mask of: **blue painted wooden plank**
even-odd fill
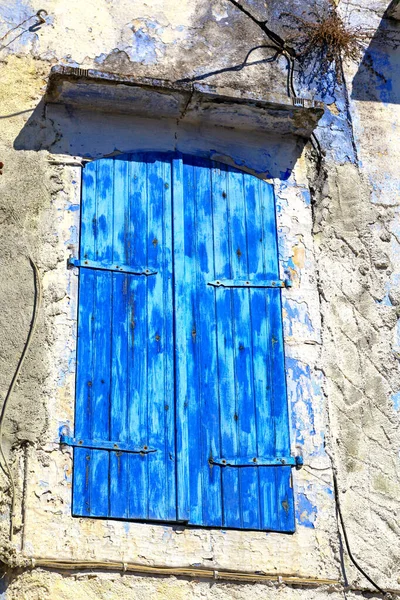
[[[183,165],[184,213],[184,245],[185,279],[184,293],[187,299],[185,321],[183,325],[186,348],[187,381],[188,385],[186,397],[189,435],[187,450],[190,467],[189,491],[190,497],[190,523],[199,524],[203,523],[203,487],[202,450],[203,446],[202,415],[199,394],[200,383],[202,374],[201,369],[201,345],[197,333],[200,321],[200,310],[197,294],[198,286],[198,273],[197,269],[198,253],[196,188],[197,184],[195,168],[192,163],[186,164],[184,158]]]
[[[190,313],[190,305],[188,298],[189,275],[185,257],[185,217],[183,163],[181,157],[177,156],[173,161],[173,224],[174,238],[173,242],[174,294],[174,302],[175,320],[174,324],[175,342],[175,385],[176,395],[175,399],[176,423],[177,497],[177,521],[189,521],[190,517],[190,470],[188,450],[189,446],[188,399],[189,387],[187,368],[187,355],[191,348],[188,342],[188,325],[187,320]],[[192,430],[191,436],[195,434]],[[185,193],[190,193],[186,189]]]
[[[90,271],[86,271],[79,280],[78,328],[77,341],[77,366],[76,389],[75,422],[75,434],[86,438],[91,436],[91,425],[93,416],[92,403],[93,358],[91,352],[94,334],[93,324],[95,291],[95,275]],[[80,244],[80,258],[95,258],[95,238],[96,228],[93,224],[93,219],[96,219],[96,208],[97,164],[91,162],[83,169]],[[91,479],[91,472],[92,450],[74,449],[73,515],[90,515]]]
[[[202,458],[201,454],[203,445],[201,421],[202,414],[199,402],[199,390],[201,374],[200,369],[200,357],[201,347],[197,333],[200,321],[199,308],[196,292],[198,287],[196,266],[198,258],[197,235],[196,174],[192,163],[186,164],[184,157],[183,166],[184,214],[184,240],[185,284],[183,292],[186,298],[186,310],[185,321],[181,325],[184,329],[184,333],[188,388],[186,397],[187,409],[188,427],[190,434],[187,448],[183,450],[188,453],[190,468],[189,490],[190,496],[190,523],[199,524],[203,523],[203,483]]]
[[[263,250],[264,270],[264,275],[273,278],[279,278],[279,273],[277,239],[276,213],[273,186],[265,182],[260,182],[259,188],[262,224],[263,230],[263,241],[262,246]]]
[[[124,442],[129,441],[128,432],[128,402],[127,375],[129,367],[128,358],[128,339],[129,317],[128,292],[129,275],[118,273],[112,273],[112,293],[113,303],[112,310],[111,363],[110,431],[110,439]],[[126,246],[126,227],[129,214],[129,161],[122,158],[114,159],[113,211],[112,232],[112,257],[113,263],[119,263],[128,264]],[[109,457],[110,463],[110,515],[119,518],[128,517],[129,471],[129,458],[126,454],[111,452]]]
[[[85,165],[82,174],[82,197],[80,235],[80,260],[88,259],[93,261],[96,257],[96,243],[98,227],[97,226],[97,189],[98,181],[97,172],[98,160]]]
[[[169,457],[170,452],[174,453],[174,429],[170,419],[166,419],[166,406],[173,408],[173,343],[172,316],[172,287],[171,224],[165,222],[171,218],[171,168],[169,159],[155,156],[153,162],[148,162],[147,176],[148,198],[148,221],[147,242],[149,267],[159,270],[158,275],[148,279],[148,385],[150,392],[148,396],[148,422],[149,426],[148,439],[149,446],[157,444],[160,449],[157,453],[148,458],[149,478],[149,518],[153,520],[167,520],[176,518],[176,500],[174,491],[171,486],[175,479],[173,465]]]
[[[174,334],[173,272],[173,240],[172,217],[172,194],[173,190],[172,171],[172,158],[170,155],[168,162],[164,162],[163,170],[164,190],[164,200],[162,221],[163,241],[162,247],[163,281],[164,341],[164,398],[160,400],[163,411],[165,466],[165,493],[166,497],[165,510],[165,519],[170,520],[177,520],[176,459],[175,388],[175,366],[174,353],[175,349]],[[156,247],[152,239],[152,248]]]
[[[89,437],[91,433],[91,425],[93,417],[92,408],[92,393],[93,363],[91,353],[93,338],[93,323],[95,291],[95,276],[93,272],[88,271],[80,275],[79,286],[78,330],[77,343],[77,368],[75,412],[75,435],[85,437]],[[74,515],[90,515],[90,500],[91,494],[90,481],[92,450],[75,448],[74,453],[73,478],[73,504],[72,511]]]
[[[130,326],[128,338],[129,356],[128,383],[129,395],[128,412],[129,434],[130,439],[136,441],[141,445],[148,445],[148,377],[147,346],[148,340],[147,321],[147,279],[132,276],[129,281],[128,296]],[[130,179],[128,264],[147,264],[147,230],[148,224],[147,169],[145,157],[141,155],[135,155],[131,157]],[[129,517],[133,519],[148,519],[148,456],[129,456]]]
[[[289,425],[286,389],[286,382],[284,374],[284,358],[281,303],[281,292],[277,290],[267,290],[270,296],[269,305],[269,314],[271,326],[271,353],[273,373],[272,393],[273,399],[273,413],[275,424],[275,443],[276,455],[284,452],[288,454],[290,450]],[[278,530],[294,530],[293,492],[290,483],[291,474],[290,469],[283,467],[278,467],[275,474],[278,515]]]
[[[266,297],[265,290],[251,289],[250,294],[254,381],[255,403],[255,415],[257,439],[257,456],[275,456],[274,429],[273,420],[271,414],[271,400],[269,391],[271,386],[271,371],[267,352],[269,328],[268,313],[266,306]],[[253,241],[252,250],[249,254],[249,276],[253,279],[261,279],[266,271],[265,252],[269,249],[271,242],[265,235],[262,186],[268,185],[261,181],[252,180],[251,187],[246,196],[248,218],[247,222],[249,236]],[[273,527],[276,510],[275,501],[275,476],[274,469],[261,467],[258,471],[258,495],[260,527],[264,529]]]
[[[93,364],[92,405],[93,415],[91,437],[95,439],[110,439],[110,418],[111,367],[112,307],[112,274],[108,272],[96,271],[96,280],[94,326],[94,334],[92,351],[93,355]],[[114,163],[112,159],[102,159],[97,166],[97,183],[96,192],[97,214],[96,259],[100,261],[112,261],[113,235],[112,227],[113,221],[113,205]],[[91,485],[92,489],[91,508],[91,516],[103,516],[109,513],[109,452],[97,450],[92,453]]]
[[[235,376],[234,337],[232,311],[232,294],[231,290],[215,289],[215,304],[217,327],[218,393],[220,412],[220,451],[222,456],[238,456],[238,421],[235,387]],[[228,178],[227,167],[214,163],[212,179],[213,209],[213,231],[215,274],[216,278],[228,278],[232,277],[231,258],[231,246],[230,239],[231,233],[230,222]],[[239,486],[239,473],[237,469],[222,470],[222,499],[223,525],[227,527],[240,527]]]
[[[289,454],[290,450],[288,413],[284,364],[284,356],[282,322],[281,295],[280,290],[266,290],[266,310],[268,317],[268,329],[266,346],[267,354],[267,365],[269,382],[269,416],[271,423],[271,430],[269,436],[265,440],[267,449],[272,448],[277,456],[282,453]],[[287,467],[274,469],[272,478],[269,472],[264,473],[265,469],[260,470],[260,476],[265,484],[264,493],[270,504],[270,512],[264,526],[272,530],[281,531],[294,531],[293,491],[290,484],[291,470]],[[260,190],[264,236],[264,271],[275,277],[279,274],[278,264],[276,215],[273,189],[271,185],[262,185]]]
[[[239,456],[257,455],[254,388],[253,356],[251,323],[250,290],[240,288],[232,289],[233,301],[233,313],[235,337],[234,341],[237,403],[238,418]],[[255,251],[256,239],[248,237],[248,212],[246,191],[249,196],[254,193],[253,178],[231,169],[229,176],[229,198],[232,228],[231,233],[231,254],[233,274],[233,278],[249,278],[249,255]],[[245,528],[259,528],[258,477],[257,469],[239,469],[240,493],[241,525]],[[244,183],[247,178],[247,191]]]
[[[271,376],[272,406],[273,421],[275,426],[275,452],[278,456],[283,450],[286,454],[290,453],[289,423],[284,360],[281,295],[280,290],[271,290],[266,293],[268,300],[268,311],[270,327],[270,335],[271,345],[269,349],[272,372]],[[294,531],[295,526],[294,519],[294,507],[293,490],[291,484],[291,470],[285,467],[275,469],[275,481],[277,516],[277,524],[276,529],[280,531]],[[279,274],[275,201],[272,186],[266,185],[261,188],[264,207],[264,215],[263,220],[267,239],[265,245],[266,259],[266,271],[275,277]]]
[[[198,465],[200,473],[201,491],[199,506],[201,507],[201,523],[222,526],[221,477],[221,473],[208,462],[211,457],[220,454],[220,432],[218,394],[218,376],[216,346],[215,292],[207,284],[209,278],[214,276],[213,218],[211,192],[211,170],[208,164],[201,161],[192,160],[193,165],[183,165],[192,175],[195,212],[194,235],[195,241],[195,253],[192,257],[193,261],[192,280],[193,292],[192,297],[197,310],[195,329],[192,333],[192,342],[197,349],[195,357],[197,362],[198,384],[196,388],[196,402],[189,407],[198,413],[200,436],[198,440],[191,438],[191,466]],[[186,208],[190,203],[191,197],[186,197]],[[196,523],[193,514],[190,521]]]

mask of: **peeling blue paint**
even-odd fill
[[[391,102],[391,93],[393,88],[392,81],[392,73],[393,65],[391,64],[390,57],[386,50],[383,52],[375,48],[376,49],[369,49],[364,57],[364,61],[368,61],[368,63],[371,67],[370,71],[374,80],[374,89],[378,92],[380,101],[384,103],[388,103]]]
[[[284,317],[285,332],[287,336],[294,336],[294,327],[297,322],[301,324],[311,333],[315,332],[309,315],[307,302],[297,302],[289,298],[284,297],[282,300],[285,319]]]
[[[322,384],[323,376],[320,371],[311,370],[310,366],[296,359],[290,357],[286,357],[286,364],[289,404],[291,411],[292,434],[295,440],[295,444],[301,446],[307,445],[307,452],[309,456],[325,456],[324,443],[324,436],[322,432],[316,430],[315,423],[315,410],[322,410],[323,402]]]
[[[352,130],[346,114],[335,115],[327,109],[319,122],[317,135],[322,146],[326,151],[326,156],[331,160],[342,163],[351,162],[355,163],[356,159],[352,142]]]
[[[131,60],[145,64],[155,64],[157,61],[157,54],[156,50],[159,45],[164,45],[159,42],[158,44],[155,39],[142,28],[140,28],[134,32],[132,43],[132,47],[125,49]],[[151,28],[152,23],[146,23],[147,28]]]
[[[391,396],[391,398],[393,405],[394,410],[399,411],[400,411],[400,391]]]
[[[69,433],[71,430],[71,424],[69,420],[65,420],[67,421],[61,421],[59,422],[58,433],[57,439],[59,439],[61,435],[65,434],[68,430]]]
[[[68,483],[72,483],[72,472],[71,468],[67,465],[65,465],[64,468],[64,481]]]
[[[396,355],[400,354],[400,320],[398,320],[395,327],[394,332],[394,341],[392,350]]]
[[[70,232],[70,236],[68,240],[66,240],[65,244],[68,245],[74,245],[78,243],[79,236],[78,235],[78,230],[76,226],[70,226],[69,230]]]
[[[317,515],[317,510],[316,506],[312,503],[304,493],[298,493],[296,500],[296,519],[299,525],[309,528],[314,528]]]
[[[389,294],[391,287],[392,287],[390,282],[388,280],[385,284],[385,291],[386,291],[385,295],[382,300],[375,300],[376,304],[377,304],[384,306],[392,306],[392,302],[390,301]]]
[[[300,189],[300,192],[305,204],[308,206],[311,204],[311,198],[310,191],[307,189]]]
[[[123,523],[123,527],[126,534],[129,534],[130,532],[130,525],[129,521],[124,521]]]
[[[334,494],[333,487],[331,486],[326,486],[324,489],[325,493],[330,497],[333,498]]]

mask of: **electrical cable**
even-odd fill
[[[3,425],[9,400],[12,394],[18,377],[22,367],[36,329],[39,310],[41,305],[42,297],[42,286],[39,271],[35,262],[29,256],[29,261],[33,271],[34,277],[34,301],[32,318],[27,338],[13,377],[3,403],[0,415],[0,456],[4,467],[9,479],[11,491],[11,505],[10,528],[10,540],[12,542],[15,513],[16,491],[15,485],[10,466],[6,458],[2,444],[3,432]]]
[[[248,11],[245,7],[235,0],[230,0],[231,3],[256,24],[261,28],[261,29],[279,49],[287,52],[290,56],[295,57],[296,53],[294,49],[286,44],[285,40],[280,37],[277,33],[267,27],[268,20],[264,20],[264,21],[256,19],[253,14]]]
[[[354,557],[351,550],[344,521],[341,508],[339,497],[338,485],[336,476],[335,469],[332,461],[332,471],[334,487],[334,493],[337,511],[339,518],[348,555],[350,559],[353,564],[358,570],[370,583],[374,587],[385,597],[388,597],[388,593],[381,588],[364,570],[358,563]]]

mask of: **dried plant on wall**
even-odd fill
[[[286,27],[292,32],[287,36],[287,40],[296,50],[296,57],[303,73],[308,73],[309,80],[321,80],[330,73],[334,72],[338,83],[342,83],[342,60],[349,60],[357,61],[360,57],[361,53],[371,36],[371,31],[361,26],[352,27],[343,20],[335,3],[331,0],[321,5],[316,5],[315,9],[304,11],[301,16],[286,11],[281,15],[287,20]]]

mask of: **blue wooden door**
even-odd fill
[[[147,154],[105,159],[86,165],[83,184],[81,244],[79,262],[80,282],[76,422],[75,449],[73,513],[79,515],[185,522],[196,525],[283,531],[293,531],[294,523],[290,465],[280,463],[290,452],[283,349],[274,199],[271,185],[224,165],[189,157]]]

